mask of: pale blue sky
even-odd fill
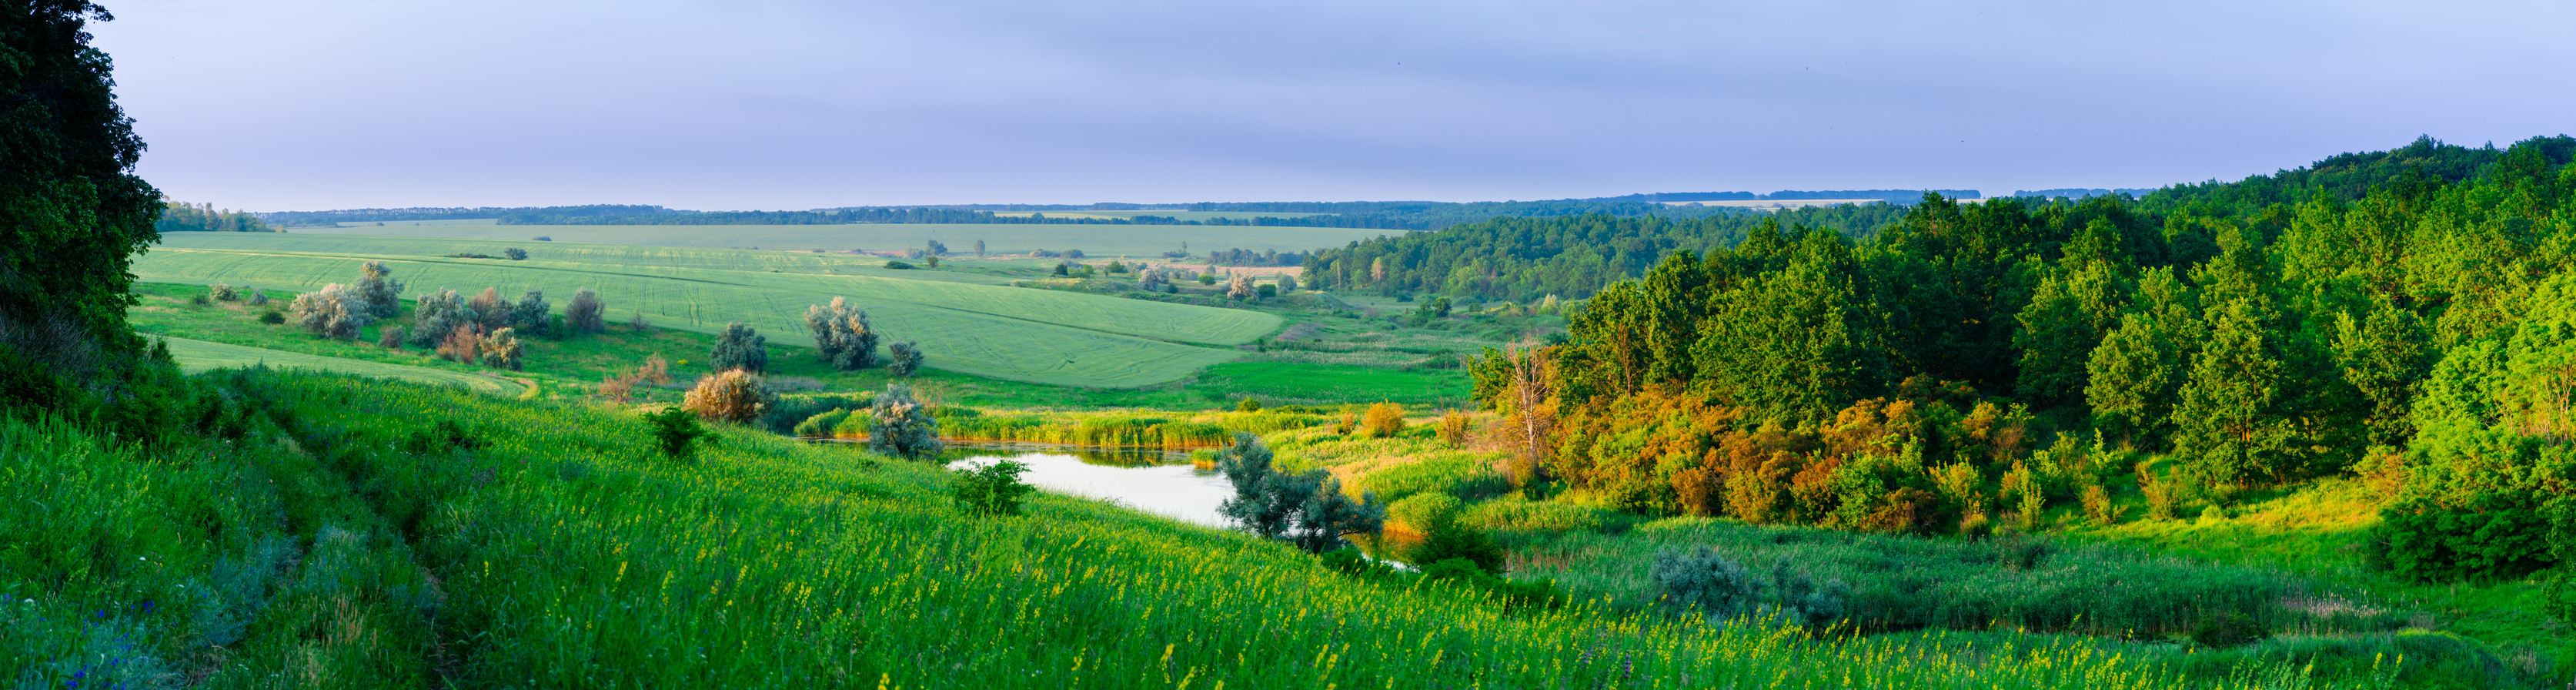
[[[2576,8],[2553,3],[2189,2],[2166,3],[1260,2],[818,2],[382,0],[104,0],[118,20],[93,28],[118,65],[119,94],[150,147],[140,172],[178,199],[251,209],[644,203],[699,209],[791,209],[864,204],[1564,198],[1645,192],[1791,189],[2139,187],[2267,172],[2347,151],[2395,148],[2420,133],[2471,145],[2573,131]]]

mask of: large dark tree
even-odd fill
[[[76,380],[92,379],[117,354],[140,346],[125,325],[131,256],[159,238],[154,225],[163,208],[158,191],[131,173],[144,147],[113,98],[110,59],[89,44],[86,22],[110,20],[107,11],[83,0],[17,0],[0,3],[0,356],[26,358],[46,365],[45,370]]]

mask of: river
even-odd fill
[[[945,456],[952,467],[1010,459],[1030,466],[1020,479],[1047,492],[1110,500],[1129,508],[1214,527],[1232,527],[1218,512],[1218,506],[1233,495],[1230,483],[1218,471],[1193,467],[1186,452],[1143,449],[1110,449],[1049,444],[1001,442],[952,442]]]

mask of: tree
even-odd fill
[[[875,397],[869,409],[868,442],[870,451],[885,455],[910,459],[933,459],[945,449],[939,434],[939,424],[926,407],[915,399],[912,387],[889,383],[885,392]]]
[[[604,302],[596,292],[588,288],[579,288],[565,307],[566,324],[571,331],[582,333],[597,333],[605,331]],[[639,310],[636,314],[636,320],[642,323],[642,316]]]
[[[1229,279],[1226,294],[1228,299],[1235,301],[1244,301],[1254,296],[1255,292],[1250,276],[1238,274]]]
[[[924,359],[924,355],[915,341],[908,339],[894,342],[888,346],[889,354],[887,365],[889,374],[900,377],[912,377],[918,372]]]
[[[1322,553],[1346,546],[1348,536],[1382,531],[1388,507],[1371,492],[1356,502],[1342,492],[1328,470],[1317,469],[1295,475],[1272,468],[1273,455],[1254,434],[1236,432],[1236,440],[1219,459],[1218,467],[1234,488],[1234,496],[1220,505],[1220,512],[1259,537],[1288,540],[1311,553]]]
[[[480,348],[483,364],[488,367],[507,369],[513,371],[521,371],[523,367],[523,348],[513,328],[504,327],[493,331],[482,339]]]
[[[414,323],[410,333],[411,343],[418,347],[431,348],[440,346],[454,330],[468,326],[479,326],[480,318],[454,290],[442,289],[436,293],[415,296]]]
[[[1278,288],[1273,284],[1262,284],[1257,287],[1256,293],[1258,298],[1264,300],[1274,299],[1278,294]]]
[[[356,287],[358,293],[369,314],[376,318],[392,318],[400,314],[400,294],[405,286],[402,282],[390,280],[391,269],[382,261],[369,261],[362,264],[361,276]]]
[[[865,311],[851,307],[845,298],[835,297],[828,307],[809,305],[805,320],[814,337],[819,355],[823,361],[840,371],[854,371],[871,367],[877,363],[876,349],[880,338],[873,330]]]
[[[483,329],[487,332],[509,326],[516,306],[498,293],[496,288],[488,287],[468,301],[467,305],[478,317]]]
[[[755,329],[741,322],[731,322],[720,336],[712,350],[708,361],[711,367],[719,371],[728,370],[743,370],[755,373],[765,372],[767,359],[764,336],[759,335]]]
[[[551,306],[544,297],[540,288],[530,288],[524,293],[522,298],[514,305],[510,328],[520,332],[543,336],[552,331]]]
[[[726,369],[703,377],[684,397],[683,408],[703,419],[741,424],[759,419],[778,404],[779,398],[763,378],[754,373],[740,369]]]
[[[320,336],[337,340],[353,340],[370,320],[366,307],[356,292],[341,284],[332,283],[319,290],[301,295],[289,305],[292,317],[299,327]]]
[[[36,366],[44,376],[75,383],[143,361],[144,341],[130,334],[125,312],[137,302],[130,293],[132,257],[159,237],[154,225],[165,208],[159,191],[131,173],[144,147],[111,93],[110,59],[90,45],[84,22],[111,20],[106,10],[83,0],[12,4],[0,34],[0,114],[0,214],[0,353],[11,352]]]
[[[525,260],[528,255],[524,249],[517,247],[505,247],[503,250],[504,257],[510,260]]]
[[[1291,274],[1282,274],[1276,282],[1276,290],[1282,294],[1293,293],[1299,289],[1299,283],[1297,277]]]
[[[960,470],[951,487],[951,498],[968,513],[978,515],[1020,515],[1023,496],[1035,492],[1036,488],[1021,482],[1018,477],[1029,469],[1026,464],[1006,459],[995,460]]]
[[[982,257],[986,255],[986,246],[984,241],[979,239],[975,243],[975,251],[978,256]]]
[[[658,411],[641,415],[648,425],[657,447],[669,458],[685,461],[693,459],[695,450],[701,439],[711,436],[713,432],[701,426],[696,415],[679,406],[671,406]]]

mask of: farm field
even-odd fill
[[[1097,218],[1106,219],[1151,216],[1172,218],[1182,221],[1202,221],[1221,218],[1247,220],[1260,217],[1297,218],[1333,214],[1232,211],[1139,210],[1085,210],[1081,211],[995,211],[994,215],[1002,217],[1028,217],[1037,213],[1043,213],[1050,218]]]
[[[975,241],[984,241],[991,253],[1024,253],[1041,249],[1056,251],[1078,249],[1095,258],[1152,257],[1187,246],[1192,253],[1203,256],[1209,250],[1240,248],[1255,251],[1301,252],[1405,232],[1396,230],[1284,227],[1155,225],[1009,224],[946,224],[555,226],[533,225],[391,225],[352,227],[339,231],[345,234],[527,241],[545,235],[559,242],[709,248],[759,248],[773,250],[883,251],[922,248],[928,240],[940,240],[954,252],[972,254]]]
[[[192,373],[221,368],[246,368],[263,365],[273,369],[303,369],[376,378],[388,378],[440,385],[456,385],[491,394],[517,395],[527,388],[519,383],[496,377],[410,366],[203,341],[161,335],[184,372]]]
[[[1260,312],[1109,298],[1068,292],[922,279],[605,264],[596,256],[572,260],[459,259],[436,256],[305,251],[302,236],[187,238],[145,254],[133,268],[142,280],[194,284],[226,283],[307,291],[332,282],[353,282],[363,260],[385,259],[411,294],[446,287],[469,293],[490,285],[513,297],[529,288],[543,288],[558,310],[578,287],[601,292],[613,321],[640,311],[660,326],[709,333],[735,320],[751,324],[775,343],[811,346],[802,318],[805,308],[843,295],[869,311],[877,327],[889,338],[919,340],[930,367],[995,378],[1065,385],[1132,387],[1174,381],[1208,365],[1236,359],[1237,351],[1207,347],[1243,344],[1278,329],[1280,317]],[[319,245],[345,243],[321,237]]]

